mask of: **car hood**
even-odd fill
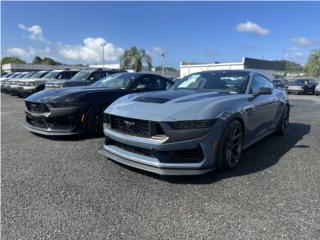
[[[70,87],[66,88],[50,89],[41,91],[34,94],[30,96],[26,99],[27,101],[36,102],[50,103],[59,102],[74,102],[80,97],[87,94],[96,94],[100,92],[104,92],[108,91],[112,92],[116,91],[120,91],[121,90],[105,89],[107,88],[95,87],[95,88],[88,86],[85,86],[81,87]]]
[[[119,99],[108,107],[105,112],[110,114],[140,119],[146,119],[154,121],[190,120],[205,119],[211,119],[217,117],[221,114],[226,111],[228,112],[233,110],[235,106],[241,105],[234,103],[248,96],[241,94],[236,94],[212,92],[195,91],[187,90],[186,91],[180,90],[177,91],[173,90],[168,91],[152,92],[140,94],[130,94]]]

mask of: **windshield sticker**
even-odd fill
[[[190,76],[188,79],[188,80],[182,82],[178,87],[179,88],[185,88],[189,86],[190,84],[195,83],[200,76],[199,74],[197,74]]]

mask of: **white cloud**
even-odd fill
[[[267,29],[262,27],[255,23],[250,21],[246,21],[248,22],[240,23],[236,26],[236,31],[241,32],[249,32],[253,33],[257,35],[266,35],[270,33],[270,30]]]
[[[293,61],[301,62],[305,60],[306,57],[304,53],[299,49],[295,47],[293,47],[286,49],[284,55],[284,59],[285,59]]]
[[[38,25],[34,25],[30,27],[26,27],[26,26],[22,24],[18,24],[18,27],[21,29],[30,33],[28,37],[32,40],[36,40],[50,44],[48,43],[51,43],[44,38],[42,28]]]
[[[300,37],[302,36],[298,37],[294,37],[290,39],[290,41],[299,46],[307,46],[314,45],[315,43],[315,42],[304,37]]]
[[[13,47],[15,48],[11,48],[7,49],[7,52],[9,55],[23,58],[24,57],[33,57],[37,55],[43,56],[41,55],[46,55],[50,52],[50,48],[48,47],[47,47],[44,49],[36,49],[32,47],[30,47],[27,49],[20,48],[18,47]]]
[[[105,60],[110,62],[119,61],[119,57],[124,51],[122,48],[114,46],[112,43],[108,43],[105,39],[100,37],[96,38],[88,37],[83,40],[83,45],[74,45],[58,44],[58,50],[59,54],[65,58],[71,60],[81,60],[87,62],[99,62],[102,57],[102,45],[105,44],[104,49],[104,54]]]
[[[152,53],[155,55],[161,55],[163,53],[163,49],[159,47],[155,47],[152,49]]]

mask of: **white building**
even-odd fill
[[[249,70],[253,70],[261,73],[272,79],[274,74],[285,70],[285,65],[277,61],[272,61],[243,57],[242,62],[224,63],[218,63],[200,64],[196,64],[185,62],[180,62],[180,77],[183,77],[187,75],[192,73],[210,70],[242,70],[246,69]]]
[[[89,65],[89,67],[100,68],[115,69],[120,69],[120,64],[118,63],[114,63],[116,64],[105,64],[101,65],[103,64],[95,65]]]
[[[2,71],[11,72],[16,72],[35,71],[47,71],[54,70],[73,69],[77,69],[88,68],[86,67],[78,67],[70,65],[55,65],[37,64],[15,64],[9,63],[11,64],[6,64],[2,65]]]

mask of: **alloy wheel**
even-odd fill
[[[226,135],[224,147],[224,152],[225,160],[229,168],[233,168],[236,166],[240,159],[242,150],[243,138],[243,133],[241,124],[237,122],[234,123],[236,124],[232,124],[228,129],[226,133]]]

